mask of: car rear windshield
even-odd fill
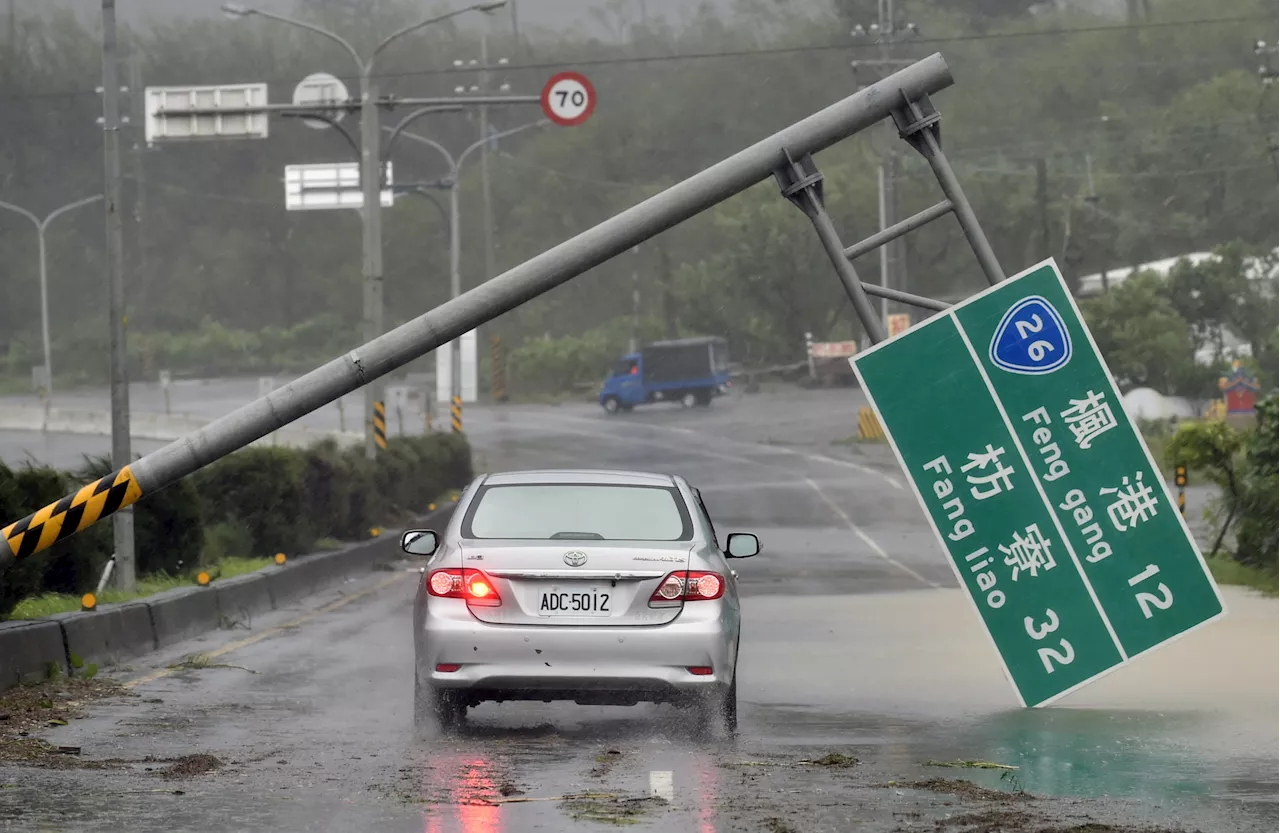
[[[556,484],[483,485],[468,508],[463,529],[464,537],[476,539],[685,541],[692,538],[692,521],[677,488],[610,484]]]

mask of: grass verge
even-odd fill
[[[104,589],[97,599],[99,604],[109,604],[135,600],[176,588],[197,586],[193,576],[152,575],[139,578],[137,591],[131,593],[112,588]],[[25,599],[16,606],[8,616],[9,620],[37,619],[55,614],[78,611],[81,607],[80,596],[69,594],[47,593]],[[259,570],[272,564],[269,558],[228,557],[211,568],[206,568],[212,580],[230,578]]]
[[[1249,587],[1269,596],[1276,597],[1280,591],[1280,577],[1275,573],[1242,564],[1225,557],[1219,556],[1206,559],[1213,577],[1220,585],[1233,585]]]

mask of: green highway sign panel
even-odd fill
[[[1005,671],[1023,706],[1044,706],[1146,652],[1226,614],[1225,604],[1163,478],[1123,406],[1121,396],[1057,268],[1050,259],[849,360],[961,582],[971,598],[1003,662]]]

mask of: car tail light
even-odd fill
[[[713,668],[708,666],[694,666],[686,668],[692,675],[699,676],[709,676],[713,674]]]
[[[724,591],[724,578],[717,573],[697,571],[677,571],[671,573],[664,578],[650,598],[650,605],[659,605],[687,601],[711,600],[720,598]]]
[[[482,570],[472,569],[447,568],[434,571],[428,577],[427,588],[430,595],[443,598],[457,598],[466,600],[469,605],[482,606],[500,606],[502,601],[490,578]]]
[[[451,673],[456,672],[461,669],[461,664],[447,663],[437,663],[435,670],[441,673]]]

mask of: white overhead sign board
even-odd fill
[[[250,139],[264,139],[268,137],[268,113],[207,114],[193,115],[192,110],[237,109],[265,106],[268,102],[268,85],[263,83],[232,85],[165,87],[149,87],[145,89],[146,113],[145,138],[148,144],[160,141],[243,138]]]
[[[476,403],[478,394],[477,371],[476,330],[464,334],[461,338],[461,398],[464,403]],[[447,403],[451,402],[452,374],[452,352],[458,342],[451,342],[441,346],[435,351],[436,363],[437,403]]]
[[[361,189],[359,163],[334,163],[291,165],[286,167],[285,181],[286,208],[290,211],[305,210],[360,209],[363,205],[363,195]],[[380,196],[380,202],[383,207],[393,206],[394,195],[390,187],[384,187]],[[385,167],[384,186],[392,185],[392,166],[389,161]]]

